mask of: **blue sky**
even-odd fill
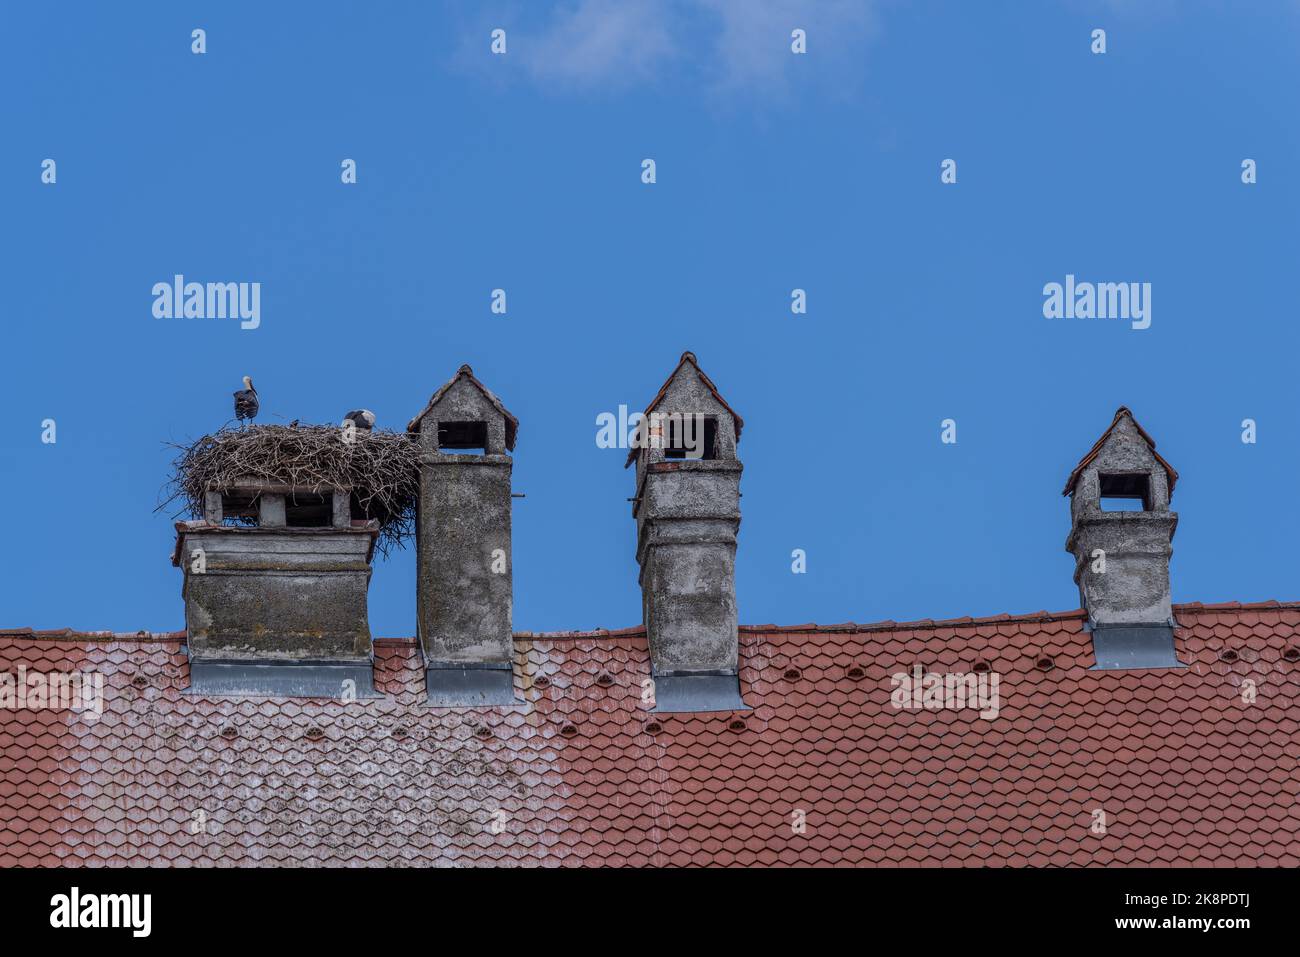
[[[0,481],[5,507],[0,625],[124,630],[182,628],[181,573],[170,565],[171,515],[153,513],[175,442],[221,426],[244,373],[258,383],[265,421],[334,421],[357,404],[376,410],[381,427],[398,428],[466,361],[522,421],[515,458],[515,628],[570,629],[634,625],[640,618],[626,453],[596,447],[596,415],[647,403],[687,347],[746,421],[738,586],[741,621],[753,623],[933,618],[1076,608],[1063,481],[1124,403],[1178,470],[1174,601],[1300,599],[1295,281],[1300,147],[1300,5],[1206,3],[586,2],[311,4],[292,9],[258,3],[8,4],[0,12],[0,76],[6,89],[0,192],[6,363]],[[261,282],[262,324],[153,318],[151,287],[179,272],[192,280]],[[1043,287],[1065,278],[1152,283],[1152,324],[1043,318]],[[375,564],[369,615],[376,636],[414,633],[414,551]],[[489,32],[507,30],[507,55],[490,55]],[[508,314],[490,313],[491,289],[507,290]],[[789,52],[793,28],[807,30],[807,55]],[[808,314],[790,313],[793,288],[807,290]],[[340,183],[342,159],[358,161],[358,183]],[[942,419],[957,420],[957,444],[940,443]],[[1107,30],[1107,53],[1090,53],[1090,31]],[[807,551],[807,574],[790,573],[792,549]],[[1241,183],[1242,159],[1257,160],[1258,183]],[[939,182],[945,158],[958,161],[957,184]],[[207,30],[207,53],[191,53],[191,30]],[[57,160],[57,183],[41,184],[43,159]],[[657,183],[641,183],[642,159],[657,161]],[[1242,419],[1258,422],[1258,442],[1241,442]],[[40,442],[44,419],[57,421],[57,443]]]

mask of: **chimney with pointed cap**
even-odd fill
[[[1074,576],[1092,635],[1097,669],[1181,667],[1175,655],[1169,565],[1178,517],[1168,506],[1178,473],[1156,451],[1156,444],[1125,407],[1119,407],[1110,426],[1072,472],[1062,493],[1071,497],[1072,526],[1065,548],[1076,556]],[[1107,505],[1129,506],[1111,510]]]
[[[425,659],[428,701],[435,706],[489,706],[514,703],[512,610],[511,491],[512,456],[519,422],[476,377],[468,365],[462,365],[453,378],[434,393],[423,411],[408,423],[408,433],[417,438],[422,449],[417,528],[417,627]]]
[[[648,407],[627,464],[636,466],[636,494],[632,505],[638,533],[637,554],[643,598],[643,613],[652,659],[656,712],[706,712],[744,709],[738,679],[738,637],[735,579],[736,538],[740,522],[739,485],[742,467],[735,452],[743,421],[731,408],[688,351]]]

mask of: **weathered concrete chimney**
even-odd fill
[[[1089,618],[1097,669],[1181,667],[1175,656],[1169,566],[1178,515],[1168,508],[1178,473],[1156,452],[1155,443],[1125,407],[1120,407],[1108,429],[1072,472],[1062,493],[1071,497],[1072,528],[1065,546],[1076,558],[1075,580]]]
[[[735,594],[736,538],[740,522],[739,485],[742,468],[735,448],[743,423],[699,367],[692,352],[684,352],[676,368],[647,409],[627,464],[636,463],[636,492],[632,512],[636,520],[644,621],[648,634],[655,687],[655,710],[665,712],[701,712],[745,709],[739,690],[737,612]]]
[[[454,377],[434,394],[423,411],[408,423],[408,433],[417,437],[422,451],[417,530],[418,630],[425,658],[429,703],[440,707],[514,704],[513,675],[511,513],[511,468],[518,421],[474,375],[468,365],[462,365]]]
[[[251,478],[207,492],[203,520],[178,523],[173,563],[184,570],[183,591],[193,693],[324,697],[373,696],[371,641],[367,611],[367,592],[378,522],[351,520],[349,489],[300,489]],[[226,524],[232,518],[246,524]]]

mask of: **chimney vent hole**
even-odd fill
[[[1055,665],[1054,658],[1048,655],[1043,655],[1038,658],[1036,662],[1036,667],[1041,671],[1046,673],[1054,669]]]
[[[323,528],[332,526],[333,516],[333,506],[332,493],[295,492],[285,495],[285,523],[288,528]]]
[[[673,414],[667,419],[664,439],[664,458],[672,460],[715,460],[717,456],[717,416],[700,416],[691,412],[679,415]]]
[[[1222,662],[1229,663],[1233,663],[1239,660],[1239,656],[1237,652],[1228,648],[1220,653],[1219,658]]]
[[[488,429],[486,421],[469,421],[467,422],[440,422],[438,426],[438,447],[440,451],[449,451],[484,454],[488,443]]]
[[[1283,653],[1283,658],[1289,662],[1295,662],[1300,661],[1300,647],[1292,646],[1286,649]]]
[[[1109,512],[1122,511],[1151,511],[1150,488],[1150,476],[1145,473],[1123,473],[1121,474],[1099,474],[1101,510]]]

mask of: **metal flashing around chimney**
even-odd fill
[[[697,713],[743,711],[751,710],[741,696],[738,674],[724,672],[715,674],[700,673],[671,675],[653,674],[655,703],[651,713]]]
[[[1096,663],[1090,670],[1115,670],[1180,668],[1187,667],[1177,660],[1175,649],[1174,630],[1170,625],[1150,624],[1146,625],[1094,625],[1092,629],[1093,646]]]
[[[735,452],[741,421],[699,367],[693,354],[686,352],[646,411],[629,464],[636,464],[636,495],[633,502],[644,619],[655,678],[655,711],[703,712],[745,709],[738,680],[738,624],[735,594],[735,557],[740,520],[739,485],[743,467]]]
[[[514,703],[512,601],[511,492],[512,456],[518,421],[465,365],[433,395],[422,412],[409,422],[408,432],[422,447],[417,525],[417,629],[426,664],[426,683],[429,704],[439,707],[487,707]]]
[[[191,685],[184,693],[202,696],[238,695],[248,696],[334,698],[345,701],[383,697],[373,687],[372,662],[296,660],[291,663],[260,661],[219,661],[191,659],[190,666]]]
[[[490,664],[475,666],[444,663],[426,665],[426,687],[429,705],[436,707],[487,707],[520,704],[514,693],[513,667],[508,664]]]

